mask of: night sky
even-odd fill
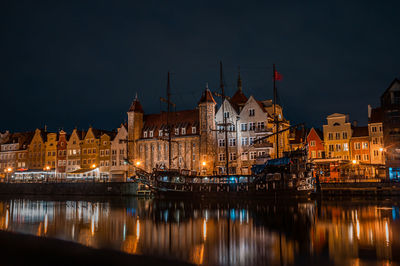
[[[126,119],[126,113],[136,92],[147,114],[165,109],[158,98],[165,95],[167,72],[172,71],[172,97],[178,109],[192,109],[196,105],[207,82],[211,90],[219,90],[219,60],[223,61],[226,87],[229,95],[235,92],[238,69],[240,65],[245,95],[264,99],[272,97],[272,63],[284,77],[278,84],[280,100],[286,116],[292,123],[306,122],[307,126],[322,126],[327,115],[336,112],[350,114],[350,119],[367,124],[367,105],[379,106],[379,97],[395,77],[400,77],[400,1],[276,1],[119,1],[28,1],[6,0],[0,2],[0,70],[1,108],[0,129],[13,131],[30,130],[46,125],[51,130],[95,127],[113,129]]]

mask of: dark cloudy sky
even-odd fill
[[[223,60],[226,86],[231,95],[235,90],[238,67],[240,64],[245,94],[262,98],[272,98],[272,63],[276,64],[284,79],[279,84],[280,97],[287,118],[293,122],[306,122],[308,126],[320,126],[328,114],[335,112],[348,113],[352,119],[367,123],[367,104],[378,105],[380,96],[394,78],[400,76],[400,1],[216,1],[30,1],[6,0],[0,2],[0,83],[1,95],[0,130],[27,130],[46,125],[51,129],[95,126],[99,128],[112,129],[124,121],[131,101],[137,92],[146,112],[160,112],[159,97],[165,95],[167,70],[173,71],[173,100],[181,110],[195,106],[207,81],[212,91],[218,88],[218,61]]]

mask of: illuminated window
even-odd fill
[[[192,134],[196,134],[196,127],[192,127]]]
[[[343,151],[348,151],[348,143],[344,143],[343,146]]]

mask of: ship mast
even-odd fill
[[[171,102],[171,95],[170,76],[170,72],[168,72],[167,85],[167,98],[160,97],[160,100],[163,102],[167,103],[167,116],[166,121],[167,119],[167,123],[166,127],[167,127],[166,131],[168,134],[168,151],[169,155],[168,164],[168,169],[171,169],[172,163],[172,138],[171,131],[170,118],[171,106],[174,106],[175,108],[175,104]]]
[[[171,105],[170,99],[171,95],[170,78],[170,72],[168,72],[167,85],[167,119],[168,137],[168,146],[169,158],[168,165],[169,163],[168,169],[171,169],[172,161],[172,157],[171,144],[172,140],[171,133],[171,128],[169,124],[170,105]]]
[[[276,78],[276,73],[275,64],[273,64],[273,114],[275,127],[276,141],[276,158],[279,158],[279,122],[278,117],[276,111],[277,97]]]
[[[225,114],[225,107],[224,103],[226,98],[224,90],[223,78],[223,74],[222,61],[220,61],[220,85],[222,101],[222,107],[223,119],[223,123],[225,138],[225,149],[226,169],[226,174],[229,175],[229,167],[228,148],[228,143],[227,124],[227,118]]]

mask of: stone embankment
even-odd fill
[[[68,195],[101,196],[133,196],[137,195],[137,190],[138,186],[137,183],[127,182],[84,182],[74,183],[70,182],[60,183],[48,183],[45,182],[41,183],[0,183],[0,195]]]

